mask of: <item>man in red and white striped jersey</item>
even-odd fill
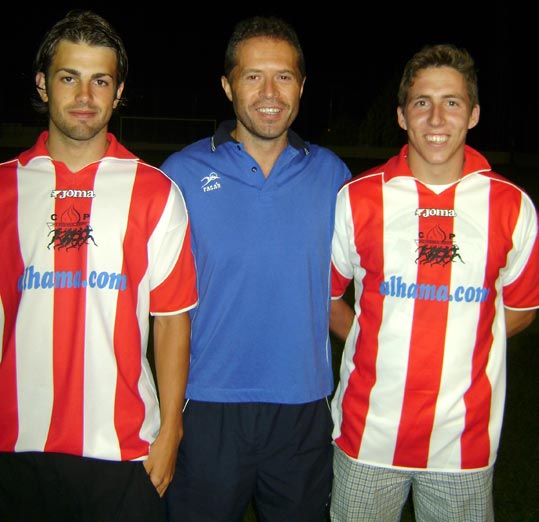
[[[181,412],[189,362],[190,311],[197,303],[194,264],[191,251],[188,217],[181,192],[160,170],[146,164],[125,149],[108,130],[109,119],[120,102],[127,71],[127,58],[122,40],[107,21],[90,11],[70,12],[46,34],[36,57],[36,84],[40,108],[48,113],[49,125],[32,148],[0,166],[0,325],[2,332],[0,367],[0,520],[162,522],[166,519],[163,496],[174,472],[177,450],[183,431]],[[159,398],[147,354],[151,314],[154,318],[153,335]]]
[[[395,158],[348,181],[338,195],[332,251],[332,303],[330,329],[346,341],[340,372],[340,380],[332,404],[334,427],[334,481],[331,510],[332,522],[397,522],[411,489],[417,521],[476,522],[493,520],[492,478],[501,430],[505,395],[506,339],[530,325],[539,306],[539,252],[537,212],[528,194],[492,170],[485,157],[465,144],[467,132],[478,123],[480,111],[475,66],[469,52],[451,45],[437,45],[424,47],[406,65],[399,89],[398,124],[407,132],[408,142]],[[354,310],[341,298],[353,280],[355,289]]]

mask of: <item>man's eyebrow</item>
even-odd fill
[[[73,76],[81,76],[81,72],[77,70],[69,68],[59,68],[56,72],[56,73],[60,73],[62,72],[67,73]],[[99,72],[91,75],[91,78],[101,78],[106,76],[112,78],[113,80],[114,76],[110,73],[104,72]]]
[[[74,69],[62,67],[58,69],[54,72],[58,73],[63,72],[70,74],[74,76],[80,76],[80,71]]]
[[[114,77],[115,76],[110,73],[107,73],[104,72],[100,73],[96,73],[92,75],[92,78],[98,78],[105,77],[105,76],[109,77],[113,79]]]
[[[430,94],[421,93],[419,93],[415,95],[410,97],[410,99],[416,100],[421,99],[432,99],[436,97],[438,97]],[[462,95],[463,94],[451,93],[447,93],[440,96],[443,99],[455,98],[458,99],[466,99],[466,96]]]

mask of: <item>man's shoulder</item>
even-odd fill
[[[351,172],[347,164],[337,153],[325,146],[314,144],[309,144],[306,156],[306,160],[310,165],[312,167],[316,166],[316,170],[322,172],[331,173],[342,183],[351,177]]]
[[[318,157],[327,158],[332,161],[340,162],[344,163],[344,160],[334,151],[325,145],[321,145],[313,143],[308,143],[308,149],[309,153],[313,155]]]
[[[189,144],[167,157],[160,167],[163,172],[184,190],[188,189],[187,185],[200,180],[199,173],[204,165],[212,164],[215,160],[216,155],[212,148],[211,138],[208,137]]]
[[[184,146],[167,157],[164,163],[165,164],[173,162],[186,162],[206,157],[212,153],[211,138],[207,137]]]

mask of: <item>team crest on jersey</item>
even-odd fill
[[[88,213],[83,215],[72,205],[60,215],[55,214],[51,215],[51,222],[47,223],[50,230],[48,234],[49,238],[48,248],[69,250],[73,248],[79,248],[92,242],[96,247],[97,245],[92,234],[93,230],[90,224],[90,217]]]
[[[416,263],[421,264],[439,265],[444,266],[459,260],[464,263],[460,255],[458,246],[454,240],[456,235],[452,233],[446,233],[441,226],[437,224],[425,232],[421,231],[416,242],[418,246],[416,250],[417,254]]]
[[[200,180],[202,184],[201,187],[204,192],[207,192],[219,189],[222,187],[218,180],[220,179],[216,172],[212,171],[209,175],[204,177]]]

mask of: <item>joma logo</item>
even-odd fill
[[[439,217],[454,217],[457,215],[453,209],[447,209],[425,208],[418,208],[415,212],[415,216],[428,217],[434,216]]]
[[[73,198],[95,198],[95,192],[92,190],[77,190],[70,189],[66,190],[51,190],[51,197],[56,199]]]

